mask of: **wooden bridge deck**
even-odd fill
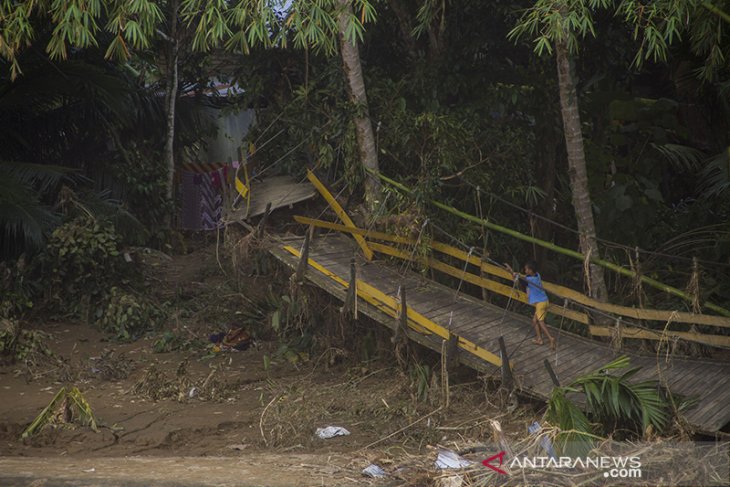
[[[487,303],[430,280],[412,271],[401,274],[398,268],[377,261],[365,262],[353,241],[341,235],[332,235],[325,237],[315,237],[310,246],[309,259],[344,281],[349,281],[351,257],[357,256],[357,278],[394,298],[401,283],[407,288],[407,303],[409,307],[437,324],[499,356],[498,337],[503,336],[512,365],[516,386],[522,392],[544,399],[548,398],[553,386],[542,360],[548,359],[562,385],[613,360],[618,355],[609,345],[554,329],[553,334],[558,340],[558,352],[551,352],[546,345],[534,345],[530,318]],[[641,366],[635,380],[662,379],[674,393],[697,398],[698,404],[684,415],[697,431],[710,434],[719,431],[730,422],[730,364],[710,361],[659,357],[621,351],[631,357],[631,366]],[[307,270],[306,279],[341,300],[347,295],[345,286],[311,266]],[[299,250],[303,243],[301,237],[274,244],[269,252],[291,267],[296,267],[299,258],[283,248],[287,245]],[[397,327],[397,320],[377,306],[359,300],[359,311],[390,328]],[[466,365],[483,372],[500,374],[496,366],[466,351],[460,351],[459,360]],[[442,351],[442,338],[434,334],[421,333],[409,328],[407,333],[410,339],[437,351]]]

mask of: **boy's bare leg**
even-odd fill
[[[536,339],[533,339],[533,343],[537,344],[538,345],[543,345],[543,339],[542,341],[541,331],[540,327],[539,322],[537,319],[537,315],[534,315],[532,321],[533,327],[535,331],[536,335]]]
[[[555,340],[549,332],[547,327],[545,321],[541,320],[537,322],[539,323],[539,327],[540,328],[544,331],[544,332],[548,339],[550,343],[550,348],[554,351],[556,347],[556,343]]]

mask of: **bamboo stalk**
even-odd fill
[[[429,202],[436,207],[461,218],[478,224],[521,240],[532,243],[556,252],[585,262],[585,256],[577,251],[561,247],[553,243],[533,237],[475,216],[433,199]],[[677,288],[665,284],[655,279],[642,275],[638,276],[643,283],[667,293],[681,298],[692,304],[693,297]],[[606,260],[592,257],[591,262],[627,277],[637,278],[637,273]],[[413,190],[398,182],[380,173],[373,172],[385,182],[398,189],[408,194],[412,194]],[[725,316],[730,316],[730,311],[707,300],[702,306]]]

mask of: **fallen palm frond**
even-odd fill
[[[578,447],[582,452],[590,448],[591,436],[595,434],[606,435],[618,430],[626,431],[631,435],[640,437],[649,430],[660,432],[664,430],[669,422],[670,417],[668,400],[662,393],[659,383],[655,381],[633,382],[629,380],[641,369],[637,368],[629,368],[630,362],[628,357],[623,356],[601,367],[595,371],[579,377],[566,387],[555,387],[549,401],[546,416],[547,421],[570,433],[562,433],[557,443]],[[569,394],[583,394],[586,406],[586,414],[569,398]],[[621,373],[616,376],[612,372]]]
[[[21,435],[21,438],[26,438],[31,436],[38,432],[47,426],[59,426],[70,427],[74,425],[89,426],[94,432],[98,431],[96,419],[94,415],[91,407],[77,387],[73,387],[69,391],[66,387],[62,387],[50,402]]]

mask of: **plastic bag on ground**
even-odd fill
[[[363,475],[373,478],[381,478],[386,476],[386,472],[379,466],[375,464],[371,464],[362,470]]]
[[[452,469],[465,468],[475,463],[458,455],[455,451],[447,449],[439,448],[438,451],[438,455],[435,464],[436,468],[441,469]]]
[[[343,436],[350,435],[350,432],[346,429],[342,427],[336,426],[328,426],[324,428],[317,428],[315,433],[319,438],[323,439],[327,439],[332,438],[338,436]]]

